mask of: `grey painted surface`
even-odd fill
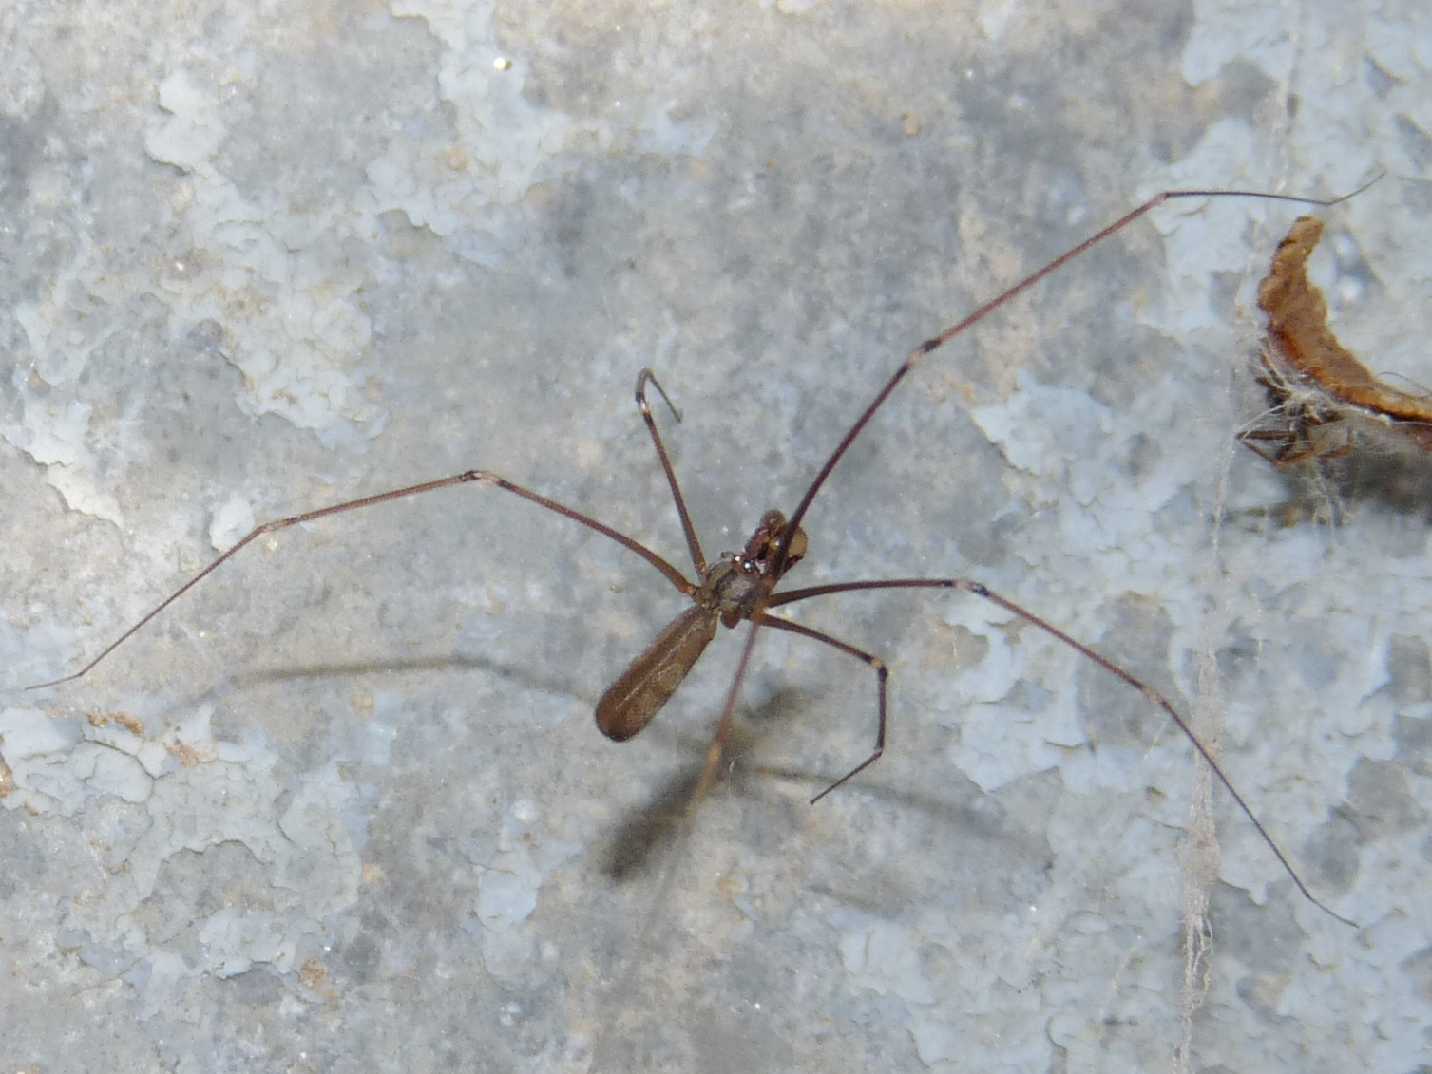
[[[1232,442],[1261,404],[1246,371],[1260,334],[1250,293],[1296,207],[1229,202],[1164,208],[941,353],[908,379],[842,465],[808,519],[813,551],[790,583],[917,574],[973,575],[1102,648],[1221,736],[1227,770],[1321,895],[1367,927],[1349,931],[1304,902],[1220,790],[1211,866],[1188,843],[1199,776],[1188,746],[1136,692],[973,598],[903,594],[832,598],[799,608],[800,620],[883,654],[893,664],[891,753],[860,781],[812,809],[806,798],[865,754],[873,733],[872,676],[852,661],[791,638],[761,638],[733,769],[685,826],[671,823],[701,762],[739,645],[724,634],[665,714],[634,744],[604,742],[589,713],[607,682],[682,605],[658,575],[620,548],[497,491],[463,488],[286,533],[252,548],[78,684],[1,697],[0,1062],[15,1070],[1390,1070],[1424,1062],[1431,1023],[1427,513],[1377,493],[1378,466],[1356,469],[1340,529],[1278,510],[1300,487]],[[12,6],[3,18],[3,330],[0,687],[70,670],[258,520],[479,465],[533,485],[684,561],[678,525],[630,395],[638,368],[653,365],[686,414],[667,434],[709,555],[737,547],[764,508],[790,508],[836,438],[913,344],[1156,190],[1185,185],[1338,192],[1385,168],[1387,180],[1331,215],[1329,251],[1317,263],[1347,339],[1374,368],[1432,384],[1427,355],[1428,22],[1413,3],[1358,22],[1338,6],[1132,5],[1035,13],[1008,5],[753,5],[696,12],[585,4],[498,8],[418,3],[253,10],[251,5]]]

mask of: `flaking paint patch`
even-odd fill
[[[189,323],[243,324],[242,343],[222,350],[223,358],[243,374],[243,388],[235,401],[249,415],[276,414],[330,442],[357,444],[381,432],[386,415],[367,393],[363,359],[373,328],[356,295],[362,282],[357,275],[339,276],[318,267],[323,248],[355,230],[363,232],[365,215],[331,204],[300,216],[248,199],[220,169],[219,156],[228,128],[221,101],[223,86],[204,84],[181,68],[159,85],[162,116],[153,120],[144,143],[151,158],[183,169],[189,176],[190,213],[196,256],[190,258],[189,272],[169,278],[165,296]]]
[[[79,946],[89,950],[91,936],[105,936],[104,957],[91,968],[113,967],[159,1009],[163,997],[199,975],[231,976],[263,964],[288,973],[305,947],[319,947],[327,937],[322,921],[356,901],[360,871],[357,850],[343,816],[355,793],[332,762],[301,777],[296,793],[278,772],[279,756],[255,738],[241,744],[214,740],[206,707],[167,734],[163,743],[148,742],[110,719],[48,718],[41,710],[12,708],[0,713],[0,765],[4,766],[3,808],[92,818],[87,837],[105,871],[92,888],[70,895],[63,925]],[[233,842],[243,846],[254,863],[264,892],[262,905],[222,905],[177,929],[162,917],[146,928],[168,864],[184,851],[200,855]],[[238,883],[201,870],[205,884]],[[183,957],[190,938],[198,942],[201,958]],[[202,894],[189,901],[203,906]]]

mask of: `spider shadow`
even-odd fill
[[[650,872],[657,860],[673,849],[684,823],[702,806],[696,797],[703,778],[710,738],[683,734],[676,738],[676,747],[690,760],[676,773],[659,786],[643,805],[638,807],[619,823],[600,854],[599,872],[619,884]],[[810,696],[803,691],[781,687],[755,706],[740,707],[721,763],[728,777],[721,781],[745,798],[759,794],[750,777],[748,767],[738,763],[802,709]]]
[[[531,663],[508,663],[484,657],[457,654],[446,656],[421,657],[397,660],[350,661],[289,667],[260,668],[230,676],[227,682],[231,688],[242,690],[251,687],[329,678],[358,678],[375,675],[472,671],[484,673],[532,691],[550,693],[557,696],[576,697],[581,695],[572,682],[533,674]]]
[[[809,805],[807,800],[826,788],[841,772],[797,765],[752,763],[769,741],[784,738],[788,725],[835,703],[840,692],[781,687],[757,703],[740,706],[724,756],[719,784],[740,800],[789,808],[822,808],[822,804]],[[618,824],[598,852],[597,867],[604,876],[618,884],[649,876],[678,848],[683,828],[703,805],[695,799],[703,775],[712,729],[703,724],[698,732],[668,731],[663,727],[649,729],[646,738],[663,738],[689,760]],[[944,780],[941,794],[926,794],[904,782],[883,779],[891,754],[835,794],[859,794],[922,816],[922,822],[961,832],[974,841],[1036,860],[1048,853],[1037,832],[1025,829],[964,776]],[[578,699],[586,695],[571,682],[534,673],[529,662],[511,664],[478,656],[451,655],[392,660],[380,659],[255,669],[231,676],[201,693],[171,706],[177,710],[253,687],[308,680],[469,671],[495,676],[525,689]],[[795,803],[789,793],[776,789],[788,783],[803,786],[802,802]]]
[[[723,755],[724,784],[738,799],[801,808],[831,808],[824,803],[812,803],[808,800],[827,788],[842,772],[779,764],[741,763],[761,751],[764,742],[781,736],[782,728],[792,720],[806,718],[828,700],[827,693],[781,687],[755,706],[739,708],[732,735]],[[1003,854],[1015,853],[1031,861],[1043,861],[1049,852],[1040,832],[1028,829],[970,779],[959,775],[943,780],[943,792],[934,795],[882,778],[884,758],[834,795],[863,795],[922,818],[920,823],[958,832]],[[599,871],[617,884],[657,871],[660,861],[676,851],[684,828],[702,806],[695,798],[702,779],[710,736],[678,735],[676,747],[691,760],[654,791],[645,803],[633,809],[618,825],[600,853]],[[775,787],[791,783],[805,786],[804,800],[797,803]]]

